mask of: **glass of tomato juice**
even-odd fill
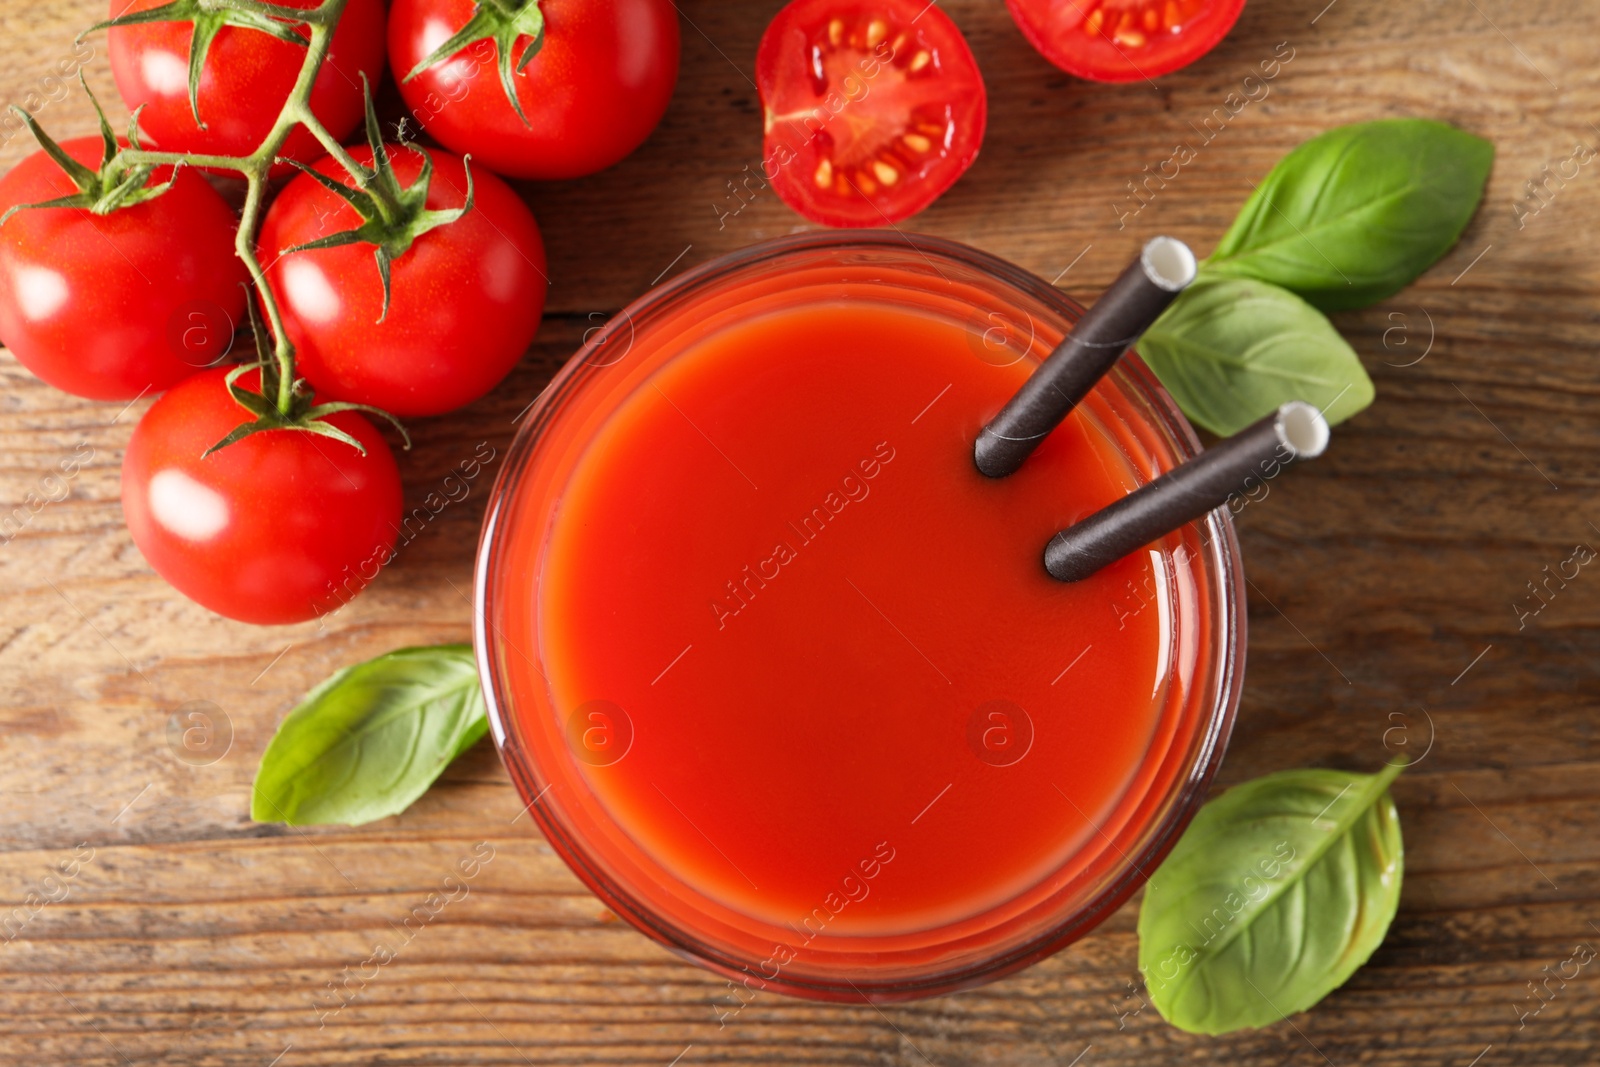
[[[1053,533],[1199,452],[1194,432],[1138,357],[1129,354],[1011,478],[991,481],[974,468],[974,437],[1082,312],[1044,280],[955,242],[889,232],[784,237],[710,262],[651,291],[592,336],[528,412],[492,494],[477,563],[475,637],[495,739],[525,806],[570,867],[618,915],[666,946],[749,987],[827,1000],[908,999],[965,988],[1029,965],[1083,935],[1124,902],[1153,871],[1201,801],[1230,732],[1242,680],[1245,622],[1237,540],[1223,508],[1077,584],[1051,580],[1041,554]]]

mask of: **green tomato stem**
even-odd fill
[[[304,107],[297,120],[308,129],[332,158],[342,166],[361,189],[368,188],[371,174],[369,169],[357,163],[347,150],[311,113],[309,107]],[[380,210],[383,205],[380,198]]]
[[[295,396],[295,351],[285,332],[281,311],[257,256],[254,244],[272,168],[295,125],[303,125],[358,183],[365,185],[367,174],[312,113],[309,104],[312,88],[328,53],[332,37],[348,0],[324,0],[314,9],[298,9],[250,0],[212,0],[215,6],[303,23],[309,31],[305,58],[287,100],[262,143],[248,156],[192,154],[125,148],[117,157],[126,164],[187,165],[238,172],[246,179],[247,189],[235,240],[235,250],[260,295],[273,335],[273,356],[279,367],[277,397],[268,397],[285,417],[292,414]]]
[[[173,166],[186,165],[212,169],[221,169],[245,172],[249,169],[250,157],[184,153],[128,148],[120,151],[115,158],[118,162],[130,165]]]
[[[348,0],[324,0],[313,12],[317,20],[311,23],[307,54],[289,97],[265,140],[250,157],[251,169],[245,173],[249,188],[236,237],[236,252],[244,263],[261,295],[274,337],[274,356],[279,366],[277,408],[284,417],[292,414],[295,380],[295,349],[287,337],[278,303],[267,282],[255,251],[255,236],[259,224],[264,191],[273,164],[295,125],[303,122],[313,133],[328,137],[327,132],[311,114],[308,104],[312,88],[328,53],[332,36]],[[251,2],[247,0],[225,0],[232,3]]]
[[[337,13],[331,19],[326,16],[327,3],[313,9],[303,9],[253,0],[210,0],[210,7],[222,10],[235,10],[307,25],[332,24],[337,22]]]

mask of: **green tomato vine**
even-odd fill
[[[242,156],[173,153],[131,147],[120,154],[119,161],[125,164],[188,165],[235,171],[246,180],[246,193],[235,241],[235,252],[245,265],[266,309],[272,336],[272,355],[278,371],[276,411],[288,418],[295,408],[295,351],[287,336],[278,302],[266,280],[253,243],[264,207],[270,172],[285,142],[297,124],[305,127],[358,184],[366,184],[366,173],[311,112],[308,98],[328,53],[331,39],[348,0],[324,0],[315,8],[304,10],[250,0],[196,0],[212,12],[237,12],[244,16],[301,24],[308,28],[307,53],[290,94],[268,134],[252,155]],[[182,17],[173,5],[164,5],[144,14]],[[191,85],[198,81],[199,65],[191,61]],[[191,46],[192,61],[199,41],[199,32]]]
[[[160,196],[173,182],[145,187],[156,168],[190,166],[235,172],[244,179],[246,188],[234,245],[267,314],[267,330],[258,320],[255,301],[247,301],[257,359],[232,369],[225,380],[232,397],[254,417],[211,447],[207,454],[263,429],[294,429],[339,439],[363,452],[360,443],[322,418],[337,411],[358,410],[384,418],[396,426],[409,448],[409,437],[393,415],[368,405],[340,402],[312,404],[310,384],[296,376],[295,355],[280,308],[254,247],[275,164],[289,163],[342,199],[363,218],[360,225],[284,251],[288,253],[360,242],[371,244],[384,289],[384,318],[390,303],[390,264],[430,229],[451,223],[473,208],[471,166],[465,202],[459,209],[431,210],[425,206],[433,168],[425,150],[407,144],[425,157],[421,173],[409,187],[402,187],[394,174],[363,75],[366,137],[373,156],[372,166],[362,166],[312,112],[309,100],[348,0],[323,0],[315,7],[303,9],[252,0],[174,0],[161,6],[107,20],[84,32],[150,22],[191,22],[189,99],[197,124],[204,128],[198,97],[199,78],[211,44],[224,25],[259,32],[306,47],[306,54],[289,95],[267,135],[252,153],[241,156],[152,150],[139,144],[137,111],[131,120],[128,146],[120,149],[93,94],[106,150],[98,172],[71,160],[26,111],[15,107],[44,149],[80,188],[78,194],[24,207],[77,207],[103,214]],[[354,188],[279,153],[296,126],[304,127],[354,182]],[[259,392],[246,391],[237,381],[253,368],[261,368]]]

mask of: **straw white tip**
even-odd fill
[[[1308,459],[1317,457],[1325,451],[1330,439],[1330,428],[1321,411],[1311,404],[1299,401],[1292,401],[1282,405],[1278,410],[1276,424],[1279,440],[1286,447],[1292,450],[1296,459]]]
[[[1146,243],[1141,254],[1141,263],[1146,274],[1154,284],[1165,290],[1175,292],[1183,290],[1194,280],[1197,272],[1197,262],[1193,253],[1184,242],[1170,236],[1157,236]]]

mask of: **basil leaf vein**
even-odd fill
[[[252,791],[252,819],[298,825],[333,823],[358,825],[401,812],[422,795],[453,759],[479,740],[487,730],[487,715],[470,644],[401,649],[339,671],[321,683],[285,718],[263,754]]]
[[[1270,775],[1235,787],[1205,805],[1147,886],[1139,918],[1139,962],[1152,1002],[1167,1021],[1185,1031],[1212,1034],[1268,1025],[1314,1005],[1351,976],[1381,943],[1396,912],[1403,873],[1403,842],[1389,787],[1402,768],[1394,764],[1375,776],[1328,770],[1297,770]]]

